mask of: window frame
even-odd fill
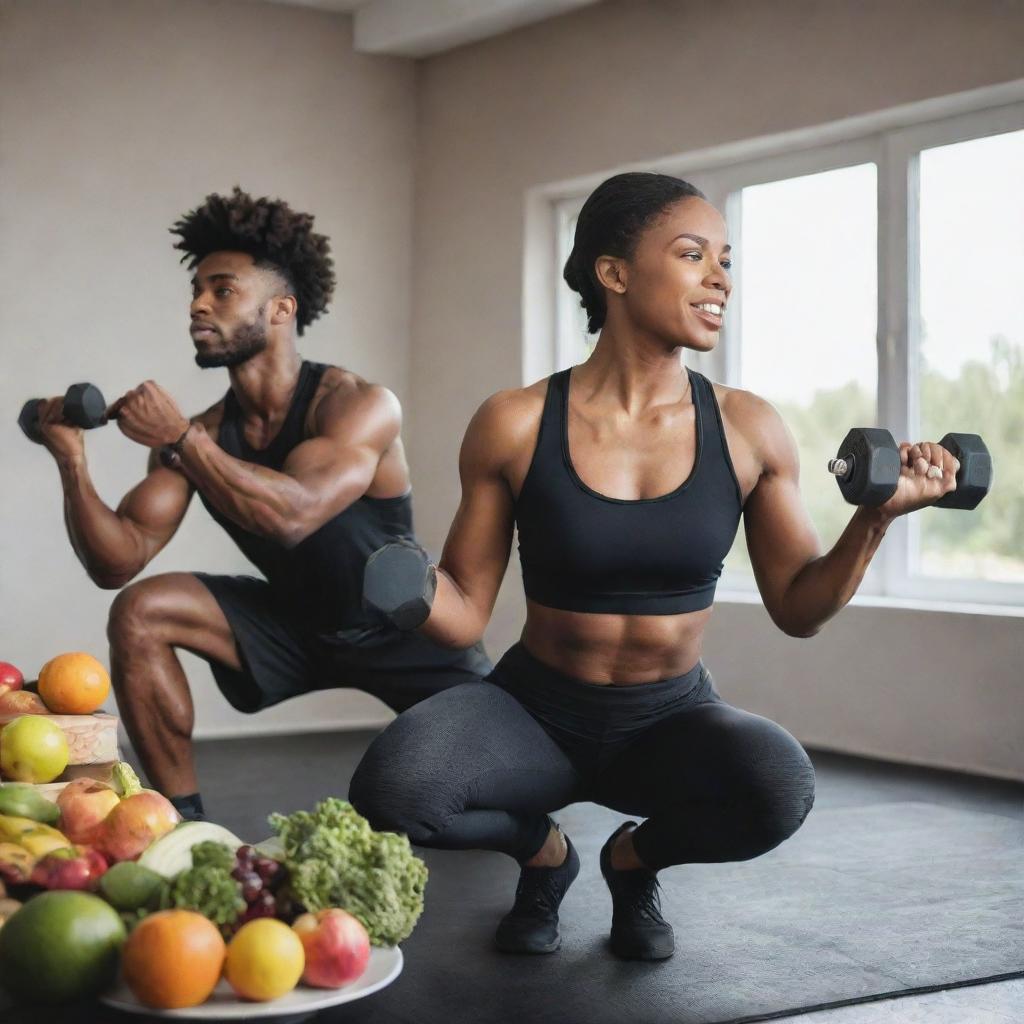
[[[877,273],[878,277],[877,358],[877,419],[898,438],[915,437],[920,418],[917,367],[920,333],[918,242],[918,170],[921,150],[1024,129],[1024,79],[812,128],[722,146],[644,164],[641,169],[655,169],[685,177],[703,191],[714,205],[725,211],[733,235],[741,245],[740,190],[744,187],[871,162],[877,168]],[[562,284],[560,258],[570,226],[586,196],[610,172],[532,189],[527,196],[527,242],[524,255],[524,367],[527,383],[575,361],[577,351],[574,331],[576,297]],[[1024,584],[913,575],[911,569],[919,544],[919,520],[907,515],[893,522],[858,591],[858,596],[920,607],[981,606],[1024,606]],[[740,335],[737,303],[712,353],[687,353],[687,365],[731,385],[739,379],[740,345],[729,343],[729,334]],[[719,593],[726,600],[731,591],[742,601],[757,591],[753,576],[732,571],[724,573]],[[557,272],[547,285],[540,280],[540,267],[528,265],[531,250],[545,234]],[[742,288],[742,268],[736,267],[735,286]],[[545,307],[549,312],[546,326],[536,312]],[[817,467],[803,466],[802,472],[813,472]]]

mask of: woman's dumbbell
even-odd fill
[[[78,383],[70,386],[65,393],[63,407],[63,418],[65,422],[86,429],[90,429],[103,425],[106,421],[106,411],[107,407],[102,394],[96,386],[88,383]],[[42,443],[39,420],[39,403],[44,400],[39,398],[27,401],[22,408],[18,418],[18,424],[27,438],[36,443]]]
[[[895,493],[900,475],[901,464],[899,448],[889,431],[881,428],[852,428],[845,437],[835,458],[829,461],[828,470],[835,475],[844,499],[851,504],[875,506],[883,504]],[[993,473],[991,456],[981,437],[975,434],[947,433],[938,443],[961,463],[956,478],[956,489],[943,496],[934,506],[943,508],[974,509],[987,494],[991,486]]]

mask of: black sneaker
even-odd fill
[[[561,942],[558,925],[558,908],[566,892],[578,874],[580,866],[578,854],[568,836],[564,836],[566,845],[566,858],[558,867],[522,867],[513,907],[501,920],[496,931],[495,938],[498,949],[505,953],[542,954],[556,952]]]
[[[605,842],[600,854],[600,868],[611,893],[613,905],[613,915],[610,939],[612,952],[621,958],[636,960],[662,960],[674,954],[674,935],[672,927],[662,916],[656,874],[646,869],[618,870],[611,867],[611,849],[620,832],[635,826],[636,822],[626,822]]]

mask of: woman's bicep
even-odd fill
[[[744,507],[744,522],[748,551],[757,584],[768,611],[774,618],[781,610],[786,590],[800,571],[821,554],[820,541],[801,494],[799,484],[799,456],[794,438],[776,411],[764,402],[757,429],[762,465],[761,474]]]

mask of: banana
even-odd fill
[[[60,832],[56,829],[29,818],[0,814],[0,841],[14,842],[31,849],[25,841],[26,837],[32,840],[33,845],[46,845],[42,840],[47,839],[51,842],[47,850],[70,846],[70,841]]]
[[[49,829],[44,834],[36,830],[30,832],[23,833],[20,842],[21,846],[38,859],[54,850],[67,848],[72,845],[68,839],[55,830]]]
[[[0,842],[0,874],[9,884],[27,880],[37,859],[35,855],[25,848],[15,843],[7,842]]]

